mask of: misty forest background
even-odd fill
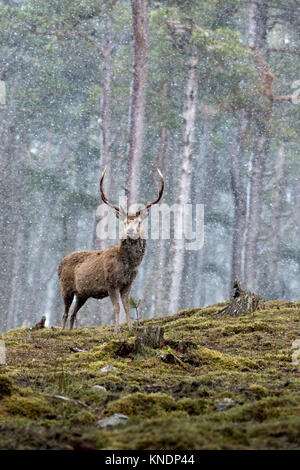
[[[300,201],[299,186],[300,2],[296,0],[164,0],[98,0],[0,1],[0,164],[1,168],[0,331],[23,325],[32,325],[45,314],[50,325],[60,324],[63,307],[58,285],[57,266],[62,257],[74,250],[103,248],[115,242],[98,240],[96,234],[100,171],[107,165],[105,192],[115,204],[127,187],[131,201],[146,202],[155,199],[156,167],[162,170],[166,183],[163,203],[204,203],[205,223],[204,248],[198,251],[185,251],[180,240],[150,240],[131,294],[141,302],[142,317],[172,314],[181,308],[212,304],[229,298],[233,279],[237,275],[246,287],[268,298],[296,299],[299,295],[299,237]],[[90,299],[77,317],[80,325],[111,323],[112,307],[109,300],[98,301]]]

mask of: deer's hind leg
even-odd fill
[[[74,322],[76,318],[76,315],[80,308],[83,306],[87,299],[87,297],[79,296],[77,293],[76,298],[76,302],[73,309],[70,320],[70,330],[73,329]]]
[[[65,305],[64,312],[62,319],[62,329],[65,329],[65,327],[68,317],[69,310],[73,300],[74,294],[72,294],[68,293],[63,295],[64,305]]]

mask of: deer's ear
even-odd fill
[[[140,212],[140,217],[142,221],[146,218],[148,217],[149,213],[149,209],[147,208],[143,209]]]

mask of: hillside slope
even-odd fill
[[[181,311],[176,315],[144,321],[143,324],[158,324],[164,326],[166,342],[162,350],[148,350],[142,355],[133,354],[130,347],[134,340],[134,332],[130,337],[124,325],[120,337],[113,334],[113,327],[85,328],[64,332],[58,327],[34,331],[22,328],[11,331],[1,336],[7,346],[7,364],[0,367],[0,449],[9,449],[251,449],[300,449],[300,366],[292,362],[292,342],[300,338],[300,302],[273,301],[266,303],[266,309],[239,317],[219,317],[218,313],[226,304],[219,304],[206,308]],[[124,425],[108,429],[100,429],[96,427],[97,420],[120,412],[130,417]],[[45,396],[51,394],[63,395],[81,402],[67,402]],[[115,366],[116,370],[100,372],[105,365]],[[95,385],[105,386],[106,391],[95,389]],[[78,348],[84,352],[72,352],[69,348]]]

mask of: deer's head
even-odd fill
[[[135,239],[144,238],[144,231],[143,222],[149,214],[149,210],[151,206],[159,202],[162,196],[164,188],[164,180],[162,174],[158,168],[157,170],[161,179],[161,186],[158,197],[156,200],[147,204],[142,208],[138,210],[135,214],[131,215],[125,212],[123,208],[116,206],[109,202],[104,193],[103,188],[103,180],[105,175],[106,167],[101,175],[100,184],[100,191],[103,202],[111,207],[115,210],[116,217],[120,219],[123,223],[124,227],[121,239]]]

